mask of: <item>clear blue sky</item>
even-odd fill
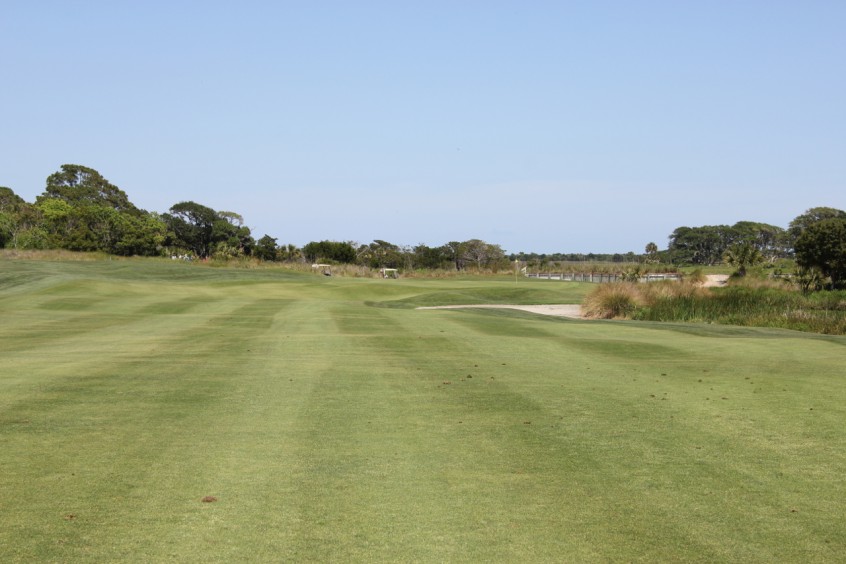
[[[783,226],[810,206],[846,207],[846,1],[827,1],[460,1],[167,1],[5,0],[0,11],[0,182],[31,202],[43,191],[46,177],[66,162],[94,167],[144,209],[162,212],[184,199],[243,215],[257,238],[267,233],[286,244],[326,239],[436,245],[478,237],[512,252],[640,252],[652,240],[663,249],[673,228],[751,220]]]

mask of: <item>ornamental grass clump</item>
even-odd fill
[[[701,310],[701,301],[708,292],[697,284],[688,282],[661,281],[648,283],[626,282],[599,285],[584,299],[583,310],[586,317],[607,319],[618,318],[661,320],[692,320],[702,317],[696,313]]]
[[[635,312],[641,303],[642,299],[637,283],[621,282],[615,283],[601,284],[585,298],[583,306],[583,313],[585,317],[599,319],[628,318]]]

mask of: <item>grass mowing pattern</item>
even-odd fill
[[[842,337],[820,337],[776,330],[562,320],[503,310],[413,311],[405,306],[470,297],[486,302],[515,297],[514,282],[334,279],[145,262],[60,263],[3,261],[0,279],[16,281],[0,291],[0,557],[4,561],[277,561],[281,560],[426,561],[833,561],[846,552],[843,524],[846,458]],[[521,285],[517,298],[529,303],[555,289],[542,283]],[[385,301],[405,307],[370,307]]]

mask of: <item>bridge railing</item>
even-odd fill
[[[529,278],[579,282],[605,283],[621,281],[625,279],[624,274],[612,273],[561,273],[547,272],[545,273],[526,273],[525,276]],[[648,282],[668,280],[680,281],[682,277],[679,273],[650,273],[639,277],[638,282]]]

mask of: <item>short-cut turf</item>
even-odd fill
[[[579,302],[587,286],[550,281],[476,280],[366,280],[287,274],[282,271],[217,269],[152,260],[72,263],[5,260],[0,263],[0,551],[1,561],[703,561],[834,561],[846,555],[846,438],[845,339],[780,331],[702,325],[575,321],[500,310],[414,310],[416,304]]]

